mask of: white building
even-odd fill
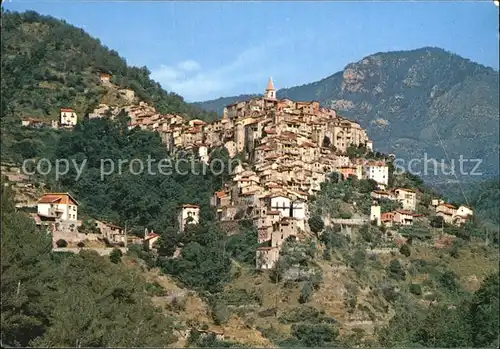
[[[186,224],[198,224],[199,222],[199,217],[200,207],[197,205],[196,205],[187,204],[183,205],[182,209],[178,216],[178,220],[180,232],[183,232],[185,228]]]
[[[37,212],[39,216],[47,218],[52,218],[65,221],[68,220],[77,220],[78,216],[77,208],[79,204],[69,193],[47,193],[41,198],[39,200],[37,204]]]
[[[370,221],[376,221],[376,223],[379,227],[381,224],[381,207],[377,204],[378,205],[373,205],[371,206],[370,215]]]
[[[366,148],[371,151],[373,151],[373,141],[369,140],[366,143]]]
[[[73,109],[67,108],[62,108],[60,111],[60,126],[63,127],[74,127],[77,123],[77,115],[74,111]]]
[[[279,211],[282,217],[290,217],[291,200],[287,197],[282,195],[273,195],[269,197],[269,206],[271,210],[274,210]]]
[[[473,210],[466,206],[462,205],[457,209],[456,214],[464,217],[469,216],[473,216]]]
[[[388,166],[383,162],[370,162],[366,167],[366,175],[367,179],[371,179],[384,186],[385,187],[388,183],[388,173],[389,175]]]
[[[200,146],[198,149],[198,153],[200,160],[204,163],[208,165],[209,163],[209,161],[208,148],[204,146]]]
[[[303,220],[307,219],[308,211],[308,207],[306,202],[302,201],[295,201],[291,203],[291,214],[290,216],[298,220]]]

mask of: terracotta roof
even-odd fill
[[[63,112],[73,112],[73,109],[69,108],[61,108],[60,111]]]
[[[378,166],[382,167],[386,166],[386,163],[382,161],[372,161],[367,163],[368,166]]]
[[[79,205],[79,203],[68,193],[47,193],[39,199],[38,203],[53,203],[57,202],[60,204],[70,204],[71,200],[75,205]]]
[[[150,240],[154,238],[161,236],[153,232],[150,232],[146,238],[143,240]]]
[[[215,193],[216,196],[220,198],[224,197],[228,195],[229,194],[223,191],[219,191]]]
[[[194,120],[192,121],[194,125],[206,125],[206,122],[205,122],[201,120]]]

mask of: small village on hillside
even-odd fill
[[[87,116],[91,118],[116,117],[121,111],[129,114],[129,129],[137,127],[159,133],[164,144],[169,151],[182,150],[194,151],[201,162],[210,163],[210,149],[225,147],[231,158],[240,157],[245,160],[233,171],[231,181],[224,184],[221,190],[214,193],[211,202],[221,223],[250,219],[258,230],[259,247],[256,252],[256,269],[272,269],[278,260],[281,248],[287,239],[299,239],[309,230],[309,198],[320,191],[322,183],[331,179],[330,175],[336,172],[343,181],[350,177],[375,181],[377,189],[371,192],[372,204],[369,216],[347,219],[324,217],[325,223],[352,226],[370,223],[390,228],[410,225],[424,217],[417,210],[419,193],[413,188],[394,188],[389,186],[389,166],[387,158],[374,151],[374,145],[360,124],[339,115],[335,110],[321,107],[317,101],[301,102],[277,98],[273,81],[270,77],[263,96],[232,104],[226,107],[222,118],[211,123],[196,119],[188,120],[179,115],[162,115],[145,102],[137,102],[132,90],[122,89],[118,92],[132,104],[122,107],[101,105]],[[126,251],[128,244],[143,244],[145,248],[154,250],[160,234],[146,230],[143,237],[127,235],[127,229],[115,223],[95,220],[92,227],[78,219],[78,199],[67,193],[53,193],[47,192],[35,202],[22,203],[19,207],[36,207],[36,212],[30,213],[38,226],[48,226],[53,235],[53,249],[68,251],[92,247],[102,254],[107,254],[116,246]],[[428,208],[446,224],[463,225],[474,213],[466,206],[456,207],[436,197]],[[78,117],[72,108],[60,109],[60,120],[49,122],[33,118],[22,119],[22,126],[35,128],[44,127],[72,129],[78,123]],[[186,202],[178,211],[178,228],[181,233],[188,224],[197,224],[200,219],[200,205]],[[382,213],[380,205],[381,200],[399,202],[399,209]],[[350,158],[349,153],[357,148],[373,155],[368,158]],[[110,75],[102,72],[99,77],[102,85],[110,85]],[[95,242],[105,241],[105,247]],[[20,175],[12,174],[10,179]]]

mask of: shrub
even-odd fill
[[[221,303],[217,302],[213,308],[212,311],[212,317],[214,321],[215,324],[217,325],[226,324],[229,319],[231,314],[226,305]]]
[[[400,263],[398,259],[392,259],[388,268],[389,275],[393,278],[397,280],[404,280],[406,274],[403,268]]]
[[[121,262],[122,252],[120,249],[116,248],[114,248],[111,252],[109,256],[110,260],[112,263],[117,264]]]
[[[269,308],[259,312],[258,315],[260,317],[264,317],[275,316],[277,311],[277,309],[275,308]]]
[[[410,288],[409,289],[412,294],[419,296],[422,294],[422,290],[420,285],[418,284],[410,284]]]
[[[167,308],[170,310],[178,313],[184,311],[186,308],[186,298],[174,297],[171,302],[171,303],[167,305]]]
[[[314,289],[310,282],[306,282],[303,286],[299,297],[299,303],[303,304],[304,303],[308,302],[312,296],[314,291]]]
[[[312,306],[306,305],[301,306],[297,307],[290,310],[286,311],[280,316],[279,321],[283,323],[295,323],[311,321],[313,322],[317,322],[317,319],[320,315],[320,311]]]
[[[321,272],[322,271],[317,271],[312,275],[310,280],[314,290],[319,290],[320,287],[323,280],[323,276]]]
[[[392,302],[395,300],[396,300],[398,293],[397,293],[392,285],[383,285],[381,289],[384,299],[388,301],[388,302]]]
[[[334,342],[339,333],[338,329],[332,326],[325,324],[314,324],[310,325],[306,324],[301,324],[297,325],[292,325],[292,332],[293,336],[303,343],[304,346],[309,347],[316,347],[325,346],[325,344]]]
[[[324,223],[320,216],[316,215],[309,218],[308,223],[310,228],[313,233],[317,234],[323,230],[324,228]]]
[[[81,241],[77,244],[77,247],[81,248],[85,247],[85,243]]]
[[[438,280],[439,283],[445,290],[450,291],[455,291],[458,289],[458,285],[456,281],[456,274],[450,271],[445,271],[445,272],[441,274]]]
[[[62,248],[64,248],[68,246],[68,245],[67,241],[63,239],[58,239],[56,243],[57,247]]]
[[[405,244],[400,247],[399,252],[406,257],[409,257],[411,255],[411,251],[408,245],[406,244]]]

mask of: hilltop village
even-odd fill
[[[258,229],[258,241],[260,245],[256,252],[257,269],[270,269],[277,263],[280,250],[286,240],[290,238],[299,239],[302,233],[309,231],[308,220],[310,216],[308,201],[311,196],[318,192],[331,173],[338,172],[343,180],[353,176],[359,179],[371,179],[377,184],[377,189],[370,194],[373,200],[370,216],[358,219],[362,224],[370,222],[387,227],[412,224],[423,215],[416,213],[417,193],[412,188],[389,188],[389,166],[385,157],[353,158],[348,156],[349,150],[358,149],[373,153],[373,143],[359,123],[340,116],[335,110],[321,107],[317,101],[299,102],[288,99],[279,99],[271,77],[263,96],[229,105],[224,109],[223,118],[210,123],[199,120],[188,120],[179,115],[162,115],[144,101],[119,108],[100,104],[88,118],[116,117],[122,111],[130,116],[129,129],[136,127],[158,132],[167,149],[171,151],[178,149],[194,151],[202,162],[210,163],[209,151],[215,148],[225,147],[231,158],[238,157],[245,160],[234,171],[232,179],[213,195],[211,203],[215,208],[219,222],[228,222],[250,218]],[[77,201],[66,193],[48,193],[38,201],[37,223],[47,219],[70,222],[67,224],[53,224],[53,231],[58,231],[57,240],[67,240],[68,232],[76,234],[70,227],[77,227],[82,224],[76,220]],[[463,225],[474,212],[466,206],[456,207],[435,198],[432,203],[432,210],[448,224]],[[99,222],[95,226],[113,243],[127,244],[126,230],[111,223]],[[200,207],[188,202],[181,209],[178,216],[179,230],[184,231],[186,224],[198,224]],[[51,123],[51,127],[73,128],[77,122],[77,115],[72,109],[66,108],[60,110],[60,121]],[[391,212],[381,213],[380,200],[398,201],[401,208]],[[159,236],[155,233],[146,231],[144,237],[139,242],[152,249]],[[41,122],[31,119],[24,119],[22,126],[37,127]],[[132,90],[120,90],[121,94],[131,101],[135,98]],[[109,84],[109,74],[101,74],[101,84]],[[58,202],[59,210],[44,206]],[[74,242],[83,237],[75,234]]]

